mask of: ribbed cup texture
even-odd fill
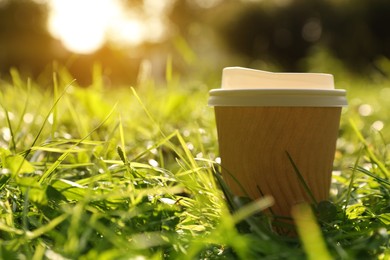
[[[341,107],[215,107],[216,118],[223,178],[235,194],[240,195],[244,194],[239,186],[231,175],[237,179],[250,197],[254,199],[266,195],[272,195],[275,200],[275,204],[272,208],[273,213],[278,216],[290,216],[291,206],[304,201],[311,202],[311,199],[304,188],[287,154],[288,152],[317,201],[328,200],[337,137],[338,135]]]

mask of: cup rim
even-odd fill
[[[277,106],[310,107],[342,107],[347,106],[346,91],[342,89],[265,89],[214,89],[210,90],[208,104],[210,106]]]

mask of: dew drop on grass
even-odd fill
[[[216,157],[218,158],[215,158],[215,162],[218,164],[222,163],[221,162],[221,158],[220,157]]]
[[[154,167],[158,167],[159,165],[159,164],[156,160],[152,159],[149,159],[148,163],[152,166]]]
[[[67,140],[72,139],[72,135],[68,133],[63,133],[63,138],[67,139],[69,139]]]
[[[53,113],[51,113],[48,118],[48,123],[52,125],[54,121],[54,118]]]
[[[156,155],[158,152],[156,148],[152,148],[154,145],[154,143],[150,142],[148,142],[146,146],[148,150],[150,150],[151,153]]]
[[[169,198],[161,198],[159,199],[162,203],[170,205],[174,205],[176,202],[177,201]]]
[[[6,168],[2,168],[1,170],[0,168],[0,175],[2,175],[5,174],[3,175],[11,174],[11,171],[10,170]]]
[[[65,258],[53,251],[49,249],[45,251],[45,257],[47,257],[49,259],[65,259]]]

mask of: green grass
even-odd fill
[[[270,199],[252,202],[244,198],[234,198],[221,180],[217,163],[218,149],[213,110],[206,105],[210,86],[176,78],[169,72],[167,85],[147,81],[133,89],[129,87],[105,88],[98,70],[94,71],[94,82],[90,88],[80,88],[62,67],[52,80],[53,84],[46,89],[20,77],[16,71],[11,72],[12,82],[0,82],[0,258],[5,259],[257,259],[331,259],[389,259],[390,201],[389,137],[390,81],[384,78],[376,79],[375,83],[344,76],[336,80],[339,88],[348,88],[350,106],[343,112],[335,163],[335,170],[329,202],[320,202],[314,213],[309,207],[296,208],[293,216],[297,223],[299,236],[283,236],[273,232],[268,218],[259,212],[270,205]]]

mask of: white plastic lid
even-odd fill
[[[222,82],[221,88],[226,89],[251,89],[255,88],[268,89],[283,89],[287,88],[298,89],[334,89],[334,84],[333,75],[320,73],[276,73],[259,70],[237,67],[228,67],[223,69]]]
[[[275,73],[257,70],[238,67],[228,67],[223,70],[222,83],[221,89],[214,89],[209,92],[210,95],[208,104],[211,106],[287,106],[316,107],[339,107],[347,105],[346,94],[346,90],[334,90],[333,76],[329,74],[315,73]]]

